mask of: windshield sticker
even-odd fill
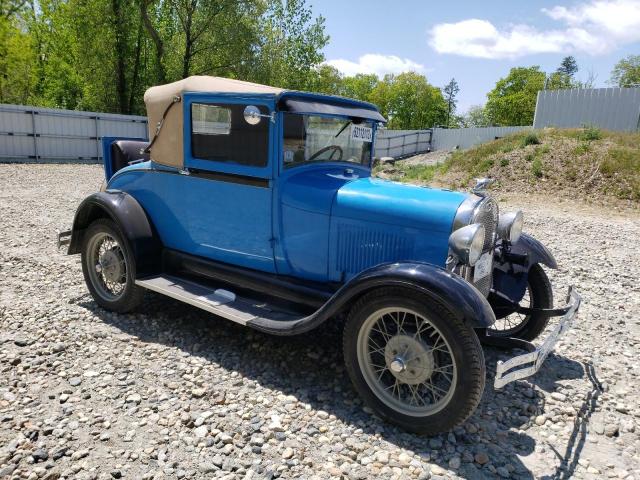
[[[286,163],[290,163],[294,161],[294,152],[291,150],[285,150],[284,153],[284,162]]]
[[[358,125],[352,125],[351,132],[351,139],[353,140],[367,142],[372,142],[372,128],[364,126]]]

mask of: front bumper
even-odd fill
[[[516,356],[506,361],[497,361],[496,374],[494,382],[494,387],[498,389],[511,382],[534,375],[538,371],[549,354],[554,348],[557,341],[572,325],[581,303],[581,297],[572,285],[568,291],[566,304],[564,307],[552,309],[547,311],[550,316],[560,316],[560,320],[553,330],[539,347],[534,347],[530,343],[532,351],[521,355]],[[516,368],[524,365],[526,365],[522,368]]]

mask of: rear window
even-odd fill
[[[194,103],[191,107],[191,140],[192,154],[194,158],[254,167],[265,167],[268,163],[269,133],[270,121],[265,117],[256,125],[251,125],[245,121],[243,113],[245,108],[248,104],[204,104]],[[267,115],[270,113],[268,107],[259,106],[260,113]]]
[[[214,105],[198,104],[192,104],[192,115],[193,133],[205,135],[229,135],[231,128],[231,112],[229,108]]]

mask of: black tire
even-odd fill
[[[97,304],[108,310],[123,313],[128,312],[139,306],[143,299],[144,289],[135,284],[135,261],[128,243],[115,222],[109,219],[102,218],[96,220],[90,224],[85,233],[82,241],[81,260],[84,279],[91,294]],[[124,268],[120,276],[122,280],[113,283],[123,287],[121,292],[111,297],[106,294],[108,288],[100,283],[100,273],[90,272],[91,268],[96,269],[96,265],[90,265],[95,258],[95,254],[90,251],[97,239],[106,236],[110,237],[117,242],[118,254],[123,254]],[[109,250],[115,251],[113,248]]]
[[[492,336],[496,336],[516,338],[528,341],[533,341],[544,331],[549,321],[549,316],[542,313],[534,313],[530,315],[511,314],[520,322],[511,328],[504,328],[507,322],[502,319],[497,320],[495,325],[488,329],[488,333]],[[542,267],[538,264],[534,264],[530,269],[528,273],[528,283],[527,287],[530,298],[530,303],[532,307],[539,308],[553,308],[553,293],[551,283]]]
[[[364,401],[378,416],[409,431],[420,434],[433,435],[448,431],[465,421],[475,410],[480,401],[484,389],[485,379],[485,369],[484,356],[479,340],[473,329],[457,318],[442,305],[412,291],[400,288],[389,288],[372,291],[361,298],[351,309],[344,328],[343,347],[346,368],[355,388]],[[408,414],[389,405],[389,399],[383,400],[384,394],[373,390],[365,377],[373,381],[360,362],[358,353],[362,351],[360,331],[367,328],[365,322],[370,323],[373,317],[391,308],[397,308],[414,312],[434,326],[447,343],[451,354],[448,358],[454,358],[453,367],[457,371],[449,385],[449,398],[438,411],[421,413],[413,411]],[[386,366],[389,370],[380,375],[379,380],[385,375],[393,375],[392,381],[396,382],[398,373],[393,373],[385,355]],[[437,373],[431,372],[428,377],[428,383],[438,382]],[[366,358],[375,369],[374,353],[370,352]],[[411,388],[415,383],[408,385],[404,383],[398,390]],[[393,341],[391,337],[384,347],[385,353]],[[431,367],[439,365],[433,356]],[[431,345],[433,353],[439,340],[436,340],[436,345]],[[435,407],[425,404],[425,408]],[[422,383],[415,390],[422,388]],[[396,333],[395,337],[402,336]]]

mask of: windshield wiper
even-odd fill
[[[334,138],[337,138],[352,122],[352,120],[348,120],[344,125],[338,132],[335,136]]]

